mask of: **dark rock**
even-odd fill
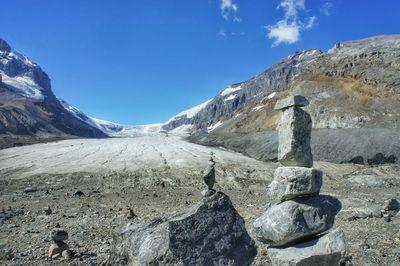
[[[127,226],[114,236],[114,244],[109,262],[113,265],[250,265],[256,254],[255,244],[246,231],[243,218],[237,213],[228,197],[220,191],[210,197],[204,198],[197,204],[186,210],[171,214],[147,221]]]
[[[52,240],[56,242],[61,241],[67,240],[68,238],[68,233],[63,229],[57,228],[59,229],[56,229],[51,232],[51,236]]]
[[[386,200],[383,206],[383,210],[388,211],[395,211],[400,210],[400,200],[396,199],[389,199],[387,200]]]
[[[364,158],[361,156],[357,156],[349,160],[349,163],[358,164],[359,164],[363,165],[364,163]]]
[[[82,191],[78,190],[74,192],[73,195],[74,196],[84,196],[84,193]]]
[[[51,210],[50,206],[46,206],[48,207],[44,207],[43,210],[46,215],[48,215],[52,214],[52,210]]]
[[[367,160],[369,165],[385,164],[388,163],[395,163],[396,161],[396,157],[393,155],[385,156],[381,153],[377,153],[373,158]]]

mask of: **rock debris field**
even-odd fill
[[[208,167],[210,157],[214,157],[216,181],[214,188],[228,195],[239,215],[243,217],[245,226],[250,236],[255,242],[257,253],[251,265],[271,265],[265,245],[258,241],[252,230],[252,223],[279,200],[267,193],[267,187],[272,181],[274,172],[281,164],[258,161],[221,148],[212,148],[189,143],[178,136],[155,134],[150,136],[131,138],[93,139],[76,139],[0,150],[0,265],[107,265],[113,246],[115,233],[128,224],[147,220],[171,212],[194,206],[202,199],[201,192],[205,187],[201,172]],[[346,241],[347,255],[355,265],[400,265],[400,220],[395,201],[384,202],[389,199],[400,199],[400,165],[394,164],[369,166],[349,164],[337,164],[315,161],[312,167],[324,172],[323,183],[320,194],[329,195],[340,200],[342,207],[336,217],[332,228],[342,228]],[[67,257],[59,256],[48,258],[49,247],[55,243],[54,232],[66,232],[69,236],[61,238],[70,250]]]

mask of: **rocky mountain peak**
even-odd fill
[[[10,52],[11,50],[11,48],[9,44],[4,40],[0,38],[0,51],[6,52]]]

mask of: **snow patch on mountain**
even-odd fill
[[[237,96],[237,94],[231,94],[233,95],[229,95],[226,99],[225,97],[224,102],[230,101],[235,99]]]
[[[38,85],[34,82],[32,78],[26,76],[22,76],[10,77],[7,75],[2,71],[0,71],[0,75],[2,76],[2,83],[6,85],[7,85],[8,89],[22,96],[38,100],[43,100],[44,96],[42,92],[43,88]]]
[[[220,95],[223,96],[225,96],[233,93],[242,89],[241,85],[237,86],[231,86],[227,88],[223,91],[222,91]]]
[[[197,113],[206,107],[213,99],[211,99],[207,101],[189,109],[179,113],[167,121],[166,124],[167,124],[175,120],[184,116],[186,116],[186,118],[190,118],[194,117]]]

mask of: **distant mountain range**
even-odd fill
[[[313,121],[313,147],[316,159],[342,162],[375,160],[376,155],[384,161],[400,158],[400,35],[390,35],[373,37],[361,40],[337,43],[327,53],[313,49],[293,53],[255,77],[243,82],[230,85],[213,98],[199,105],[178,114],[162,124],[135,126],[122,125],[90,117],[86,115],[65,101],[56,97],[51,90],[50,80],[40,67],[25,56],[13,50],[4,40],[0,39],[0,74],[2,78],[0,85],[0,148],[58,138],[83,137],[115,137],[138,136],[160,132],[191,135],[190,140],[201,144],[223,146],[262,160],[274,160],[276,156],[277,139],[275,129],[280,117],[280,113],[272,109],[276,101],[290,94],[302,94],[309,98],[311,104],[305,109],[311,114]]]

